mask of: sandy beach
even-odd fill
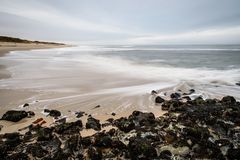
[[[24,100],[36,94],[36,92],[25,89],[0,89],[0,94],[1,100],[0,104],[1,108],[0,110],[1,116],[8,110],[12,109],[12,106],[17,106],[22,103],[24,102]],[[2,57],[8,54],[9,52],[14,51],[24,51],[36,49],[43,49],[56,48],[63,47],[64,45],[49,44],[31,43],[20,43],[4,42],[0,42],[0,57]],[[42,116],[39,112],[34,118],[28,119],[22,121],[18,123],[9,122],[5,121],[0,121],[0,125],[4,126],[3,127],[1,133],[15,132],[19,129],[23,127],[25,127],[29,125],[35,120]],[[1,64],[0,65],[0,80],[2,79],[6,79],[11,77],[11,74],[6,70],[6,66]],[[45,121],[46,119],[48,125],[52,123],[52,118],[45,118]],[[66,45],[65,45],[66,48],[68,46]]]

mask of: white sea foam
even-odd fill
[[[183,83],[184,85],[197,89],[199,94],[206,95],[205,98],[210,97],[215,94],[220,96],[227,94],[233,95],[240,99],[240,88],[234,84],[240,80],[240,69],[229,69],[223,70],[204,68],[192,68],[174,67],[162,65],[154,66],[147,64],[143,64],[119,57],[107,55],[95,54],[96,52],[111,51],[112,48],[81,46],[83,47],[63,48],[59,49],[13,52],[7,56],[2,58],[0,58],[12,63],[7,63],[8,69],[12,74],[12,78],[1,80],[0,83],[1,88],[22,88],[43,90],[66,91],[71,91],[77,88],[82,91],[87,85],[97,86],[97,84],[102,85],[94,94],[124,93],[138,94],[145,93],[153,89],[175,88],[173,87],[182,88],[180,87]],[[130,82],[141,81],[142,80],[147,81],[143,84],[130,85],[116,85],[127,79]],[[150,61],[154,62],[161,62],[164,60],[158,59]],[[123,49],[130,49],[128,48],[120,48]]]

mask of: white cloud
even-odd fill
[[[36,5],[36,0],[33,6],[29,5],[22,5],[22,4],[15,1],[16,3],[5,3],[5,5],[1,5],[0,7],[0,11],[3,12],[7,13],[12,14],[30,19],[36,20],[49,25],[57,26],[66,27],[66,29],[73,29],[83,31],[101,32],[108,33],[114,33],[131,34],[127,31],[125,31],[120,28],[110,24],[101,24],[74,17],[74,15],[67,15],[47,5],[41,4],[43,3],[37,3]],[[35,7],[37,4],[37,8]]]

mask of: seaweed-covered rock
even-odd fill
[[[121,118],[114,121],[114,125],[118,127],[120,130],[126,132],[126,133],[131,131],[131,130],[135,129],[135,124],[131,121],[130,121],[126,118],[122,118],[124,117]]]
[[[52,139],[53,137],[52,133],[52,129],[48,128],[40,128],[38,131],[37,136],[38,134],[38,139],[36,140],[41,141],[47,141]]]
[[[231,96],[226,96],[222,98],[221,102],[224,104],[231,105],[231,104],[235,104],[236,102],[235,98]]]
[[[54,131],[59,134],[79,134],[79,132],[82,128],[83,127],[82,122],[81,120],[78,120],[74,122],[60,124],[54,127]]]
[[[151,113],[146,113],[138,111],[134,111],[129,117],[128,120],[134,123],[136,127],[137,126],[141,127],[145,126],[146,127],[151,126],[155,124],[155,118],[154,114],[150,112]]]
[[[10,110],[11,111],[7,111],[2,117],[2,120],[12,121],[13,122],[17,122],[23,119],[24,117],[25,119],[28,115],[26,111],[22,111]]]
[[[50,110],[49,115],[53,117],[57,117],[61,116],[61,112],[57,110]]]
[[[46,156],[47,154],[48,156],[48,151],[43,149],[39,143],[33,143],[35,144],[30,144],[27,148],[27,150],[26,148],[27,153],[31,154],[32,156],[38,158],[42,158]]]
[[[93,160],[101,160],[102,158],[102,153],[100,149],[93,147],[89,147],[87,152],[90,159]]]
[[[86,128],[89,129],[93,129],[97,131],[101,130],[101,126],[100,121],[92,117],[90,117],[87,119]]]
[[[134,138],[130,139],[130,141],[128,145],[129,150],[131,158],[133,159],[137,159],[141,158],[146,159],[153,159],[157,157],[157,152],[155,148],[147,141],[145,139],[136,137],[137,138]]]

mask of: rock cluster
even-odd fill
[[[181,101],[181,95],[175,94],[171,94],[172,99],[162,101],[162,109],[166,111],[164,115],[156,118],[153,113],[144,113],[139,111],[135,111],[128,117],[124,117],[117,119],[109,119],[108,122],[115,127],[107,131],[101,130],[101,125],[98,119],[89,116],[86,124],[86,128],[91,128],[99,131],[92,136],[82,137],[80,131],[85,128],[81,120],[74,122],[59,124],[50,128],[38,126],[31,128],[23,135],[19,133],[13,133],[1,135],[0,144],[0,155],[1,159],[67,159],[91,159],[95,160],[106,159],[139,159],[143,160],[154,159],[218,159],[222,160],[229,159],[240,159],[240,103],[230,96],[223,97],[221,100],[213,99],[208,99],[204,100],[200,97],[193,100]]]

